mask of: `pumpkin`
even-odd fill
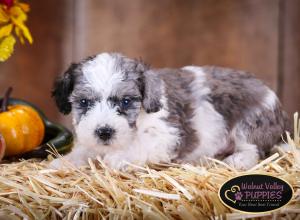
[[[2,127],[4,131],[6,130],[10,131],[15,130],[14,132],[8,132],[6,139],[11,143],[12,135],[20,134],[20,139],[14,139],[15,145],[10,144],[9,148],[6,152],[5,156],[15,156],[26,159],[33,158],[45,158],[54,151],[60,154],[64,154],[70,151],[73,145],[73,135],[68,129],[61,125],[49,121],[42,111],[34,105],[21,99],[9,98],[12,88],[9,88],[2,99],[0,97],[0,127]],[[0,130],[0,161],[6,146],[5,141],[1,134],[1,128]],[[23,127],[23,136],[22,133],[22,125]],[[24,129],[27,133],[24,134]],[[30,129],[30,134],[27,134]],[[42,123],[39,122],[41,118]],[[44,142],[39,144],[38,142]],[[40,128],[38,129],[34,130],[36,128]]]
[[[12,156],[25,153],[32,150],[41,144],[43,140],[45,131],[45,126],[43,121],[38,112],[33,108],[29,106],[25,105],[13,105],[7,106],[8,97],[11,92],[11,88],[10,91],[7,91],[3,99],[2,103],[2,107],[0,115],[0,131],[6,143],[5,156]]]
[[[28,106],[22,105],[17,105],[13,106],[8,106],[8,111],[0,113],[0,132],[3,136],[6,144],[5,156],[11,156],[24,153],[30,151],[35,148],[41,144],[44,137],[45,129],[44,123],[37,112],[32,108]]]

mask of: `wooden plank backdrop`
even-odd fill
[[[300,0],[288,0],[286,1],[282,0],[280,5],[281,11],[280,24],[281,28],[280,33],[280,54],[278,62],[278,70],[279,72],[278,85],[280,85],[278,93],[279,93],[282,102],[285,109],[291,114],[296,111],[300,112],[300,23]]]
[[[48,1],[30,0],[31,10],[28,23],[34,38],[34,44],[30,46],[17,46],[15,53],[8,61],[0,64],[0,92],[5,90],[8,85],[13,85],[15,89],[15,96],[31,101],[41,107],[51,119],[69,124],[58,112],[50,96],[50,92],[54,78],[65,70],[70,62],[77,61],[86,56],[106,51],[114,51],[121,52],[131,57],[140,57],[154,67],[179,67],[192,64],[199,65],[217,65],[246,70],[254,73],[263,80],[277,92],[281,98],[285,109],[291,114],[300,109],[300,28],[299,24],[300,16],[300,2],[296,0],[220,0],[127,0],[54,0]]]

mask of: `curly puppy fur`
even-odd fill
[[[65,114],[72,113],[76,137],[74,149],[64,157],[77,166],[86,165],[88,158],[101,157],[107,164],[113,168],[125,170],[129,163],[141,165],[149,163],[169,162],[198,163],[205,157],[212,157],[224,160],[228,164],[238,169],[248,169],[255,165],[259,159],[269,153],[272,146],[280,141],[281,135],[285,130],[289,130],[287,116],[281,109],[280,103],[274,92],[251,74],[226,68],[189,66],[178,69],[152,69],[139,60],[131,59],[116,53],[103,53],[96,56],[90,57],[77,64],[73,64],[55,83],[53,95],[60,111]],[[52,167],[60,168],[62,164],[61,159],[57,159],[50,163]]]

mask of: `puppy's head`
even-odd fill
[[[62,77],[55,82],[54,89],[52,94],[60,111],[65,114],[73,113],[73,122],[77,136],[79,142],[92,147],[103,145],[119,146],[131,140],[136,128],[136,121],[142,108],[148,113],[156,112],[160,110],[161,106],[160,100],[161,96],[161,81],[143,62],[127,58],[119,54],[113,54],[103,53],[85,60],[77,64],[72,64]]]

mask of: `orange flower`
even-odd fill
[[[15,34],[19,39],[22,44],[25,44],[25,39],[31,44],[33,41],[31,34],[25,23],[27,19],[27,13],[30,9],[28,4],[21,3],[17,0],[0,0],[0,61],[4,61],[10,57],[13,51],[14,45],[16,41],[13,32],[13,30]]]

